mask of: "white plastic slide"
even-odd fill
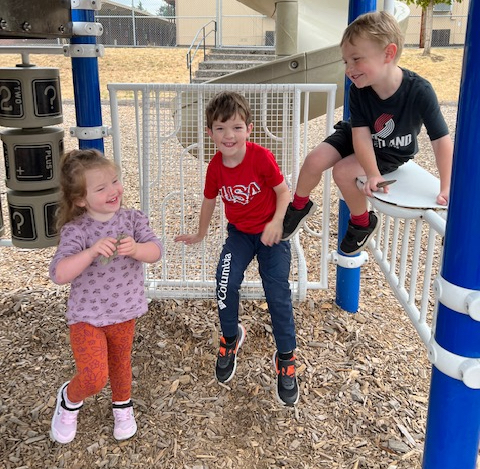
[[[339,46],[340,40],[348,21],[349,0],[297,0],[296,8],[297,16],[297,31],[296,50],[290,55],[278,59],[269,63],[211,80],[216,83],[336,83],[338,87],[336,106],[343,105],[344,73],[344,67]],[[279,0],[236,0],[262,14],[278,19]],[[404,3],[394,2],[394,14],[405,31],[410,11]],[[324,105],[319,103],[318,113],[323,114]],[[383,9],[384,1],[378,1],[378,9]],[[277,45],[280,32],[277,24]]]
[[[208,83],[249,84],[317,84],[337,84],[336,107],[343,105],[345,70],[339,45],[344,30],[348,21],[349,0],[305,0],[289,1],[287,8],[295,7],[287,12],[281,10],[280,0],[236,0],[263,14],[275,18],[277,23],[277,55],[279,46],[278,42],[284,39],[288,42],[293,36],[284,30],[285,24],[295,20],[291,13],[296,12],[296,33],[295,49],[292,53],[268,63],[210,80]],[[310,99],[308,120],[326,114],[326,93],[315,93]],[[406,28],[410,11],[406,5],[395,1],[395,15],[404,31]],[[191,103],[185,106],[187,110],[182,113],[182,119],[187,119],[191,113],[198,113],[197,100],[193,97]],[[183,132],[179,139],[186,148],[194,144],[194,134],[190,132]],[[378,8],[383,10],[383,1],[379,0]],[[278,125],[278,114],[275,118]]]

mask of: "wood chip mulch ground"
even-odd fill
[[[109,389],[87,400],[80,414],[77,438],[69,445],[53,444],[48,435],[58,387],[72,375],[74,368],[64,317],[68,287],[56,287],[48,280],[48,265],[55,249],[31,250],[0,247],[1,281],[0,314],[0,467],[7,469],[48,468],[88,469],[99,468],[150,468],[199,469],[234,468],[257,469],[297,468],[360,469],[420,469],[425,432],[430,370],[425,348],[372,259],[362,270],[362,292],[358,314],[347,314],[335,305],[333,269],[329,290],[308,293],[308,299],[295,306],[298,341],[298,371],[302,397],[296,408],[283,408],[277,404],[274,395],[275,381],[271,358],[274,349],[268,312],[262,301],[244,301],[241,316],[247,331],[246,341],[240,354],[235,378],[227,385],[219,385],[213,377],[218,327],[216,307],[212,300],[178,301],[151,301],[148,313],[138,321],[133,352],[134,400],[139,432],[130,440],[119,444],[112,436],[113,421]],[[453,134],[456,107],[442,106]]]

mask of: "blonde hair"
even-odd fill
[[[219,93],[212,98],[207,105],[205,113],[206,113],[207,128],[211,129],[214,121],[225,122],[238,114],[248,127],[252,120],[250,107],[245,97],[235,92],[226,91]]]
[[[108,159],[99,151],[95,149],[87,149],[85,150],[73,150],[65,154],[61,160],[60,165],[60,186],[62,195],[59,209],[57,213],[57,229],[60,230],[65,224],[86,212],[86,208],[78,206],[78,202],[85,198],[87,193],[85,171],[93,169],[112,169],[119,174],[119,168],[113,161]]]
[[[392,43],[397,46],[397,53],[395,59],[396,63],[399,59],[403,50],[404,36],[394,16],[384,11],[377,11],[363,14],[359,16],[351,23],[346,28],[341,39],[340,46],[347,42],[354,44],[356,39],[364,39],[373,41],[383,48]]]

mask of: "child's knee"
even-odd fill
[[[89,378],[85,385],[87,389],[89,395],[95,395],[102,391],[102,390],[106,385],[108,381],[108,372],[103,373],[99,373],[94,377]]]
[[[337,184],[343,180],[345,174],[345,170],[344,165],[341,165],[342,161],[339,162],[333,166],[332,171],[332,176],[334,180]]]

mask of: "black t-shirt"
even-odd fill
[[[428,81],[411,71],[402,68],[403,76],[402,83],[396,92],[389,98],[382,100],[371,87],[356,88],[353,84],[350,88],[350,119],[352,127],[369,127],[372,134],[372,141],[377,158],[386,161],[409,161],[418,151],[417,137],[424,123],[429,137],[432,141],[449,134],[448,128],[440,109],[436,95],[431,85]]]

